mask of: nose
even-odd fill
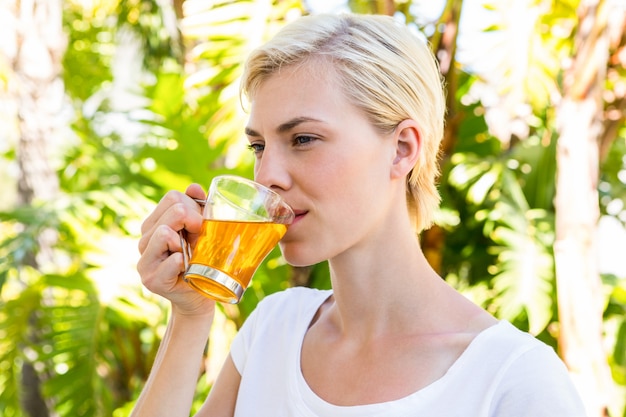
[[[279,148],[266,145],[262,153],[255,162],[254,172],[255,180],[261,184],[273,190],[280,190],[287,191],[291,186],[291,178],[287,164],[286,156],[281,153]]]

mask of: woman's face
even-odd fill
[[[404,196],[404,191],[397,193],[391,185],[390,169],[395,157],[395,146],[392,140],[380,135],[369,122],[364,114],[344,97],[332,71],[303,70],[289,67],[277,72],[264,82],[252,97],[250,118],[246,131],[250,145],[256,156],[254,179],[280,193],[295,211],[296,217],[280,244],[285,260],[295,266],[309,265],[338,256],[348,249],[365,245],[380,236],[385,217],[396,195]]]

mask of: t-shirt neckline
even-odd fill
[[[307,325],[299,336],[299,341],[297,349],[295,372],[295,385],[306,407],[318,415],[333,415],[327,413],[339,413],[343,417],[360,416],[364,417],[381,415],[392,405],[396,407],[402,407],[403,403],[409,403],[417,397],[428,395],[431,391],[435,391],[449,380],[458,368],[462,367],[472,353],[482,342],[486,338],[493,332],[509,322],[500,320],[495,324],[484,329],[475,336],[463,352],[440,378],[412,393],[397,399],[384,402],[360,405],[346,406],[336,405],[325,400],[315,393],[308,384],[302,373],[301,364],[302,348],[305,336],[317,311],[332,295],[332,290],[322,291],[323,295],[308,313]]]

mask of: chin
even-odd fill
[[[319,257],[320,254],[310,250],[306,250],[300,246],[299,248],[294,244],[285,244],[281,242],[279,244],[283,257],[288,264],[295,267],[305,267],[317,264],[327,259]]]

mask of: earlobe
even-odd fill
[[[394,132],[395,150],[395,155],[391,171],[392,178],[403,178],[409,174],[418,161],[421,144],[421,136],[419,131],[419,127],[415,121],[411,119],[406,119],[399,124]]]

